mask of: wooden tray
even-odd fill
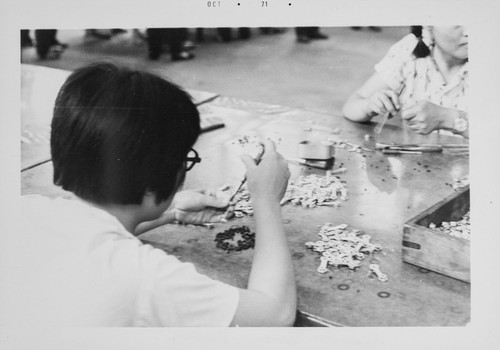
[[[459,237],[450,236],[449,234],[428,228],[430,223],[438,225],[444,221],[459,221],[463,215],[470,210],[470,187],[467,186],[439,202],[407,222],[404,226],[403,245],[403,261],[464,281],[470,283],[470,241]]]

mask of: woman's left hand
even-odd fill
[[[207,190],[185,190],[177,193],[174,198],[170,209],[169,210],[173,212],[175,219],[180,222],[188,224],[199,224],[220,222],[224,218],[224,214],[229,204],[230,193],[218,191],[218,192]]]
[[[422,101],[402,111],[401,116],[415,132],[426,135],[435,130],[442,129],[442,126],[447,116],[448,109],[437,105],[428,101]]]

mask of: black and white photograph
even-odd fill
[[[137,10],[137,18],[129,13],[140,3],[94,9],[100,17],[87,20],[74,14],[63,20],[18,20],[8,26],[15,55],[4,64],[17,83],[10,96],[9,136],[2,141],[12,179],[4,177],[5,194],[14,193],[15,201],[2,203],[12,214],[5,221],[5,263],[1,271],[6,288],[1,296],[0,339],[5,328],[5,344],[12,347],[16,340],[27,349],[30,330],[56,347],[71,344],[72,332],[120,333],[126,338],[145,330],[150,343],[111,341],[112,347],[125,349],[162,344],[168,348],[253,348],[245,338],[257,339],[257,348],[288,348],[336,345],[318,339],[340,339],[341,347],[352,348],[469,348],[480,338],[485,347],[493,341],[491,315],[482,309],[499,310],[489,300],[495,295],[496,272],[487,269],[496,262],[498,237],[494,233],[498,186],[493,180],[499,166],[491,137],[499,124],[496,110],[489,109],[498,93],[494,77],[498,68],[485,65],[499,52],[498,42],[481,39],[491,14],[480,20],[484,8],[466,14],[458,7],[473,8],[469,1],[436,5],[435,11],[413,4],[397,19],[369,1],[333,2],[277,1],[220,1],[189,1],[195,20],[184,7],[157,6],[169,14],[163,19],[153,8]],[[63,332],[66,342],[58,342],[57,332]],[[373,11],[383,13],[382,19],[373,19]],[[253,330],[223,331],[227,327]]]

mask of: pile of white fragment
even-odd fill
[[[305,246],[321,255],[320,259],[321,263],[317,270],[320,273],[326,273],[328,265],[335,266],[345,266],[353,270],[360,267],[366,255],[371,254],[382,249],[381,244],[375,244],[371,242],[371,236],[367,235],[356,229],[349,229],[347,224],[334,225],[330,223],[326,223],[321,228],[318,234],[322,239],[315,242],[306,242]],[[380,281],[387,281],[387,276],[381,273],[378,266],[370,266],[370,269],[379,276]]]
[[[346,185],[336,176],[331,171],[327,171],[325,176],[313,174],[302,176],[294,180],[290,180],[285,194],[281,202],[281,206],[289,202],[295,205],[300,205],[305,208],[313,208],[319,206],[329,206],[340,207],[342,201],[348,200],[348,193]],[[234,209],[233,213],[235,217],[240,218],[246,215],[253,215],[253,209],[249,191],[245,183],[233,199]],[[231,187],[225,184],[219,191],[230,191]]]
[[[429,227],[431,229],[440,231],[451,236],[458,237],[466,240],[470,240],[470,211],[462,216],[460,220],[456,221],[442,222],[439,226],[433,223],[430,224]]]
[[[336,176],[333,175],[331,171],[327,171],[325,176],[313,174],[298,177],[296,180],[291,180],[288,185],[286,192],[280,204],[284,204],[289,202],[295,205],[300,205],[305,208],[313,208],[319,206],[333,206],[338,207],[341,205],[341,201],[346,201],[348,198],[348,193],[346,185]]]

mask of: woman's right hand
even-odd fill
[[[392,90],[388,89],[384,89],[376,92],[372,94],[368,100],[367,107],[369,116],[382,115],[388,113],[394,115],[400,108],[399,99],[397,94]]]
[[[276,151],[275,144],[269,140],[264,140],[264,153],[259,164],[251,157],[243,154],[242,159],[247,169],[247,185],[253,201],[261,199],[269,198],[279,202],[284,195],[287,187],[290,174],[287,163],[283,156]]]

